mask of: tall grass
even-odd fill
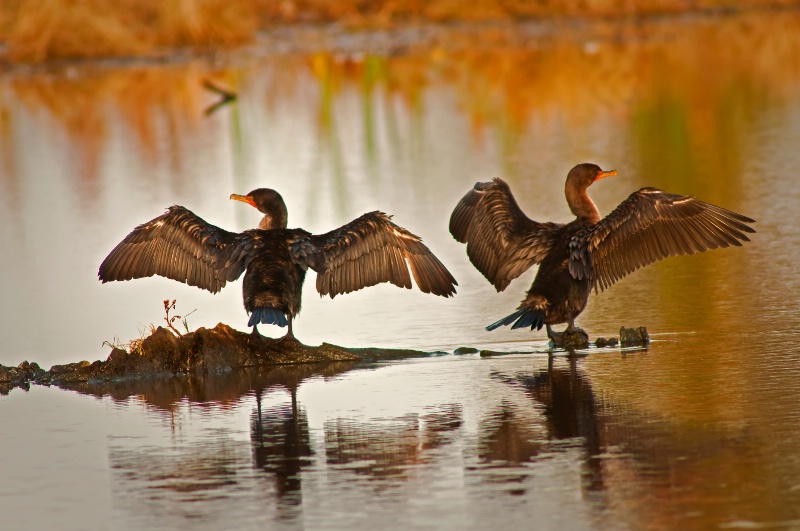
[[[380,27],[412,21],[470,21],[559,16],[626,16],[702,9],[759,7],[781,5],[800,5],[800,0],[653,0],[646,2],[623,0],[464,0],[1,0],[0,5],[0,60],[37,63],[53,59],[156,55],[187,47],[194,49],[237,46],[254,40],[259,29],[281,24],[340,21],[349,26]]]
[[[83,57],[135,56],[155,54],[164,49],[186,47],[234,46],[250,41],[260,25],[255,15],[256,2],[246,0],[162,0],[156,1],[124,0],[4,0],[0,5],[0,40],[5,41],[8,57],[11,61],[40,62],[52,59]]]

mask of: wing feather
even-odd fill
[[[385,282],[389,282],[403,288],[412,288],[411,274],[421,292],[444,296],[452,296],[455,292],[456,281],[444,266],[422,242],[419,237],[391,222],[390,216],[378,211],[365,214],[345,225],[326,234],[302,236],[295,239],[289,247],[294,261],[303,267],[310,267],[317,272],[317,289],[320,294],[334,296]]]
[[[558,232],[563,225],[555,223],[540,223],[528,218],[519,207],[507,183],[498,177],[491,182],[478,182],[459,202],[451,215],[449,228],[456,241],[467,244],[467,254],[471,262],[499,291],[503,291],[512,280],[543,260],[556,240]]]
[[[216,293],[229,281],[236,280],[245,269],[257,247],[257,238],[250,237],[256,231],[246,231],[240,234],[229,232],[208,223],[184,207],[172,206],[162,215],[146,223],[139,225],[118,244],[103,261],[98,272],[98,277],[104,282],[129,280],[157,275],[176,280]]]
[[[720,247],[741,246],[743,242],[749,241],[747,234],[756,232],[749,224],[756,223],[753,219],[723,208],[700,201],[692,197],[673,194],[654,188],[644,188],[632,194],[612,212],[598,223],[579,232],[570,241],[570,270],[575,278],[591,277],[595,291],[602,291],[635,270],[670,256],[693,254]]]

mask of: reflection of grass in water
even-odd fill
[[[695,176],[693,156],[693,150],[690,144],[690,128],[688,122],[688,110],[684,102],[666,98],[663,100],[657,99],[644,108],[640,109],[632,115],[633,135],[636,145],[639,165],[638,173],[645,175],[651,172],[651,168],[658,168],[659,173],[674,176],[677,188],[687,188],[682,181],[693,180]]]
[[[700,20],[691,24],[602,27],[595,32],[566,33],[536,40],[521,40],[499,28],[477,35],[472,33],[447,35],[447,46],[411,48],[405,53],[389,57],[369,55],[364,59],[321,53],[308,57],[287,56],[271,59],[264,69],[274,71],[264,91],[268,104],[315,105],[303,99],[317,97],[317,123],[311,125],[320,137],[314,174],[333,171],[339,204],[347,195],[345,157],[335,115],[342,110],[343,94],[360,94],[364,145],[368,158],[382,159],[380,138],[387,137],[392,156],[415,169],[427,164],[425,95],[443,87],[454,94],[477,139],[487,130],[496,131],[507,177],[519,172],[527,146],[520,146],[532,121],[558,124],[557,131],[580,132],[603,115],[634,126],[635,167],[664,167],[653,184],[681,191],[691,175],[704,175],[701,191],[729,205],[739,187],[731,185],[741,164],[742,142],[747,142],[747,110],[789,99],[800,78],[800,63],[794,60],[800,41],[798,16],[780,14]],[[188,66],[85,71],[74,77],[63,75],[8,78],[6,88],[0,91],[0,141],[4,170],[14,174],[14,122],[21,106],[48,115],[65,129],[75,157],[83,167],[80,179],[95,179],[114,110],[135,133],[140,154],[153,162],[163,155],[165,137],[179,148],[199,127],[207,100],[201,84],[209,69],[192,63]],[[297,90],[311,74],[316,80],[318,92]],[[241,84],[245,90],[253,71],[243,70]],[[665,127],[671,140],[659,154],[658,145],[665,142]]]
[[[233,172],[234,182],[237,188],[241,187],[240,183],[247,180],[245,175],[247,166],[246,162],[247,150],[247,144],[245,143],[241,112],[241,109],[238,100],[229,105],[230,119],[230,134],[232,146]]]
[[[17,174],[17,162],[13,142],[11,142],[13,127],[13,120],[10,107],[3,105],[3,101],[10,101],[11,97],[8,91],[0,84],[0,182],[9,187],[3,190],[5,195],[16,196],[20,190],[17,181],[11,177]]]
[[[362,77],[362,95],[361,93],[364,134],[365,153],[368,166],[370,170],[374,169],[374,165],[376,158],[377,141],[375,123],[376,119],[375,106],[375,88],[379,80],[381,74],[382,68],[381,60],[375,57],[369,56],[364,60],[364,71]]]
[[[202,80],[206,73],[202,67],[191,65],[181,68],[156,68],[114,71],[87,71],[73,79],[62,76],[43,76],[12,78],[9,83],[11,90],[0,91],[0,115],[20,116],[17,108],[22,106],[35,113],[36,118],[47,117],[63,127],[74,154],[74,161],[81,169],[75,173],[82,180],[90,183],[96,181],[102,156],[112,124],[121,116],[122,122],[131,129],[137,142],[139,155],[154,163],[161,155],[178,152],[184,137],[195,131],[202,115]],[[13,150],[15,130],[10,126],[7,131],[0,129],[3,150]],[[154,178],[146,173],[140,177],[145,180]],[[165,142],[170,149],[164,150]],[[172,161],[181,164],[177,158]]]
[[[337,208],[341,213],[345,210],[348,199],[344,185],[346,176],[343,159],[343,154],[335,118],[335,96],[339,91],[342,77],[333,74],[332,69],[334,62],[330,54],[323,53],[312,56],[312,71],[317,79],[320,91],[320,97],[317,115],[317,131],[319,138],[320,149],[317,154],[314,173],[321,174],[325,172],[329,161],[333,177],[332,183],[335,188],[333,195]],[[311,187],[312,194],[316,194],[316,187]]]

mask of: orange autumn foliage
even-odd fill
[[[382,27],[411,22],[479,21],[560,17],[624,17],[693,11],[732,9],[730,0],[655,0],[644,2],[616,0],[474,0],[468,3],[458,0],[4,0],[0,5],[0,62],[40,63],[52,59],[147,56],[161,55],[180,49],[200,50],[218,47],[232,47],[255,41],[259,30],[285,24],[339,22],[350,27]],[[799,5],[799,0],[743,0],[735,3],[737,9]]]

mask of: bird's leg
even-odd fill
[[[563,346],[563,340],[564,332],[554,332],[550,324],[546,324],[546,329],[548,338],[552,340],[555,346]]]
[[[282,339],[281,337],[281,342],[295,342],[299,343],[299,342],[294,336],[292,326],[292,319],[290,316],[288,319],[288,330],[286,334]]]
[[[263,337],[260,333],[257,328],[257,325],[253,325],[253,329],[251,333],[251,335],[255,336],[256,337],[263,338]]]

